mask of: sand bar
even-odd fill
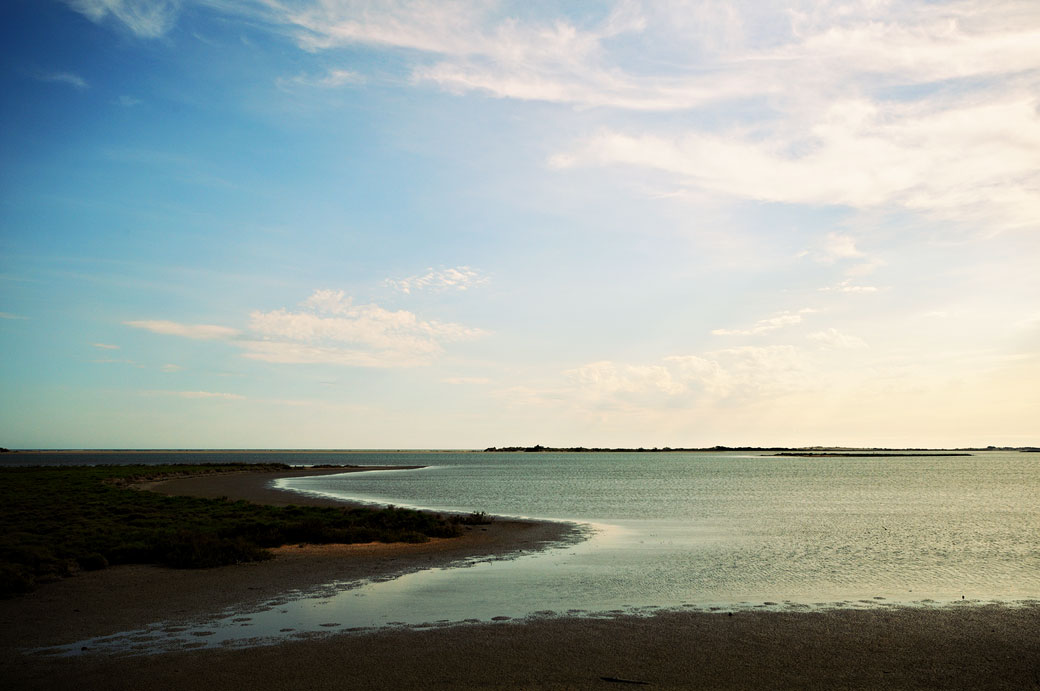
[[[639,680],[655,688],[1040,689],[1040,603],[1017,607],[971,603],[944,608],[885,608],[808,612],[663,612],[651,617],[626,616],[604,619],[565,616],[427,630],[388,630],[363,634],[338,634],[257,648],[202,650],[129,658],[93,655],[57,659],[23,655],[23,648],[64,643],[140,627],[161,620],[195,621],[226,607],[244,607],[292,589],[303,590],[329,581],[388,576],[479,555],[506,555],[518,549],[536,549],[574,534],[566,524],[498,520],[490,526],[474,527],[461,538],[414,545],[370,545],[282,549],[274,561],[186,572],[149,566],[116,567],[51,583],[28,596],[0,602],[0,674],[7,688],[85,689],[518,688],[624,688]],[[298,505],[332,501],[269,489],[270,481],[287,473],[179,478],[149,488],[155,491]],[[311,469],[288,474],[317,474]]]

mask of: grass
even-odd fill
[[[275,507],[230,500],[167,496],[128,488],[131,482],[172,476],[251,470],[282,470],[290,467],[280,464],[218,464],[210,465],[30,467],[0,468],[0,598],[32,590],[39,584],[67,576],[81,569],[101,569],[113,564],[154,563],[176,568],[203,568],[270,558],[268,547],[300,543],[421,542],[433,537],[452,537],[461,533],[461,524],[473,521],[475,517],[451,517],[399,508],[330,508],[297,506]]]

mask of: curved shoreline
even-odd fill
[[[248,471],[214,474],[180,476],[166,479],[133,483],[132,487],[170,496],[190,496],[206,498],[226,498],[276,506],[298,505],[330,507],[357,506],[362,504],[341,500],[321,497],[270,487],[271,482],[282,478],[305,477],[375,471],[420,469],[426,466],[357,466],[300,468],[287,471],[263,472]]]
[[[187,622],[204,620],[230,608],[248,610],[275,597],[300,596],[334,582],[386,579],[424,569],[437,568],[474,558],[498,559],[581,540],[584,532],[576,523],[497,519],[488,525],[464,526],[464,534],[454,538],[435,538],[423,543],[373,543],[346,545],[287,546],[274,550],[275,559],[208,569],[188,570],[149,565],[121,565],[97,571],[82,572],[13,599],[0,600],[0,620],[33,623],[29,626],[0,627],[0,649],[20,649],[59,645],[140,628],[161,621]],[[349,502],[273,488],[268,485],[277,478],[405,468],[403,466],[315,468],[273,472],[240,472],[179,477],[133,484],[136,489],[173,495],[240,500],[280,506],[301,505],[335,507],[352,506]]]

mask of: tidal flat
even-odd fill
[[[526,561],[543,563],[583,548],[595,552],[588,530],[557,516],[555,522],[498,518],[489,524],[464,526],[460,537],[409,544],[373,544],[318,548],[284,547],[270,560],[202,570],[172,569],[146,565],[116,566],[45,584],[33,593],[0,603],[0,615],[16,624],[3,634],[3,672],[19,688],[131,688],[161,674],[166,688],[280,688],[342,684],[371,688],[585,688],[637,680],[664,687],[731,688],[1023,688],[1038,675],[1040,605],[1028,597],[1002,598],[1000,583],[991,589],[997,600],[969,593],[967,598],[911,604],[887,600],[837,599],[817,608],[781,598],[710,605],[688,592],[692,605],[613,608],[519,606],[516,611],[495,610],[504,603],[552,600],[521,578],[496,587],[501,598],[486,605],[502,616],[430,618],[430,626],[392,625],[354,630],[325,609],[311,630],[285,631],[279,640],[211,645],[212,635],[200,635],[181,649],[155,653],[153,636],[139,633],[113,648],[78,650],[75,655],[29,654],[25,651],[145,629],[161,622],[174,634],[203,630],[215,616],[224,616],[244,633],[259,627],[258,608],[269,612],[327,589],[326,603],[334,596],[328,584],[387,584],[436,574],[437,589],[397,593],[407,603],[437,599],[480,607],[480,572],[515,570]],[[264,502],[342,506],[342,497],[273,488],[272,484],[299,483],[309,472],[339,483],[339,474],[332,469],[177,478],[151,485],[151,491]],[[365,500],[406,478],[429,495],[439,472],[435,469],[401,473],[354,473],[342,481],[367,479],[349,491]],[[602,577],[578,560],[560,581]],[[615,546],[654,559],[654,551],[636,541]],[[616,461],[603,469],[606,477],[633,466]],[[665,591],[643,579],[648,601]],[[683,576],[648,570],[647,577],[667,581]],[[822,460],[770,459],[770,464],[831,462]],[[1013,498],[1004,493],[1003,510],[1015,509]],[[729,467],[745,469],[757,461],[744,459]],[[852,482],[862,501],[863,484]],[[942,490],[948,496],[959,480]]]

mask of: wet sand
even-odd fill
[[[0,603],[0,676],[6,688],[69,689],[534,688],[624,688],[639,680],[657,688],[942,689],[1040,689],[1040,603],[1019,607],[967,603],[945,608],[888,608],[803,612],[663,612],[651,617],[624,616],[608,619],[556,617],[428,630],[390,630],[361,634],[337,634],[257,648],[202,650],[129,658],[86,654],[62,659],[23,655],[21,649],[69,642],[140,627],[160,620],[193,621],[228,607],[247,607],[292,589],[304,591],[334,580],[382,578],[479,555],[505,556],[519,549],[540,549],[554,540],[574,538],[573,529],[563,524],[497,520],[491,525],[473,527],[461,538],[414,545],[376,545],[283,548],[273,561],[198,571],[182,571],[146,566],[116,567],[45,585],[33,594]],[[146,487],[152,491],[286,504],[336,503],[268,488],[269,481],[282,474],[241,474],[175,479]]]
[[[260,648],[198,651],[122,659],[93,656],[54,660],[21,659],[5,663],[2,671],[9,688],[70,689],[338,689],[485,688],[518,689],[625,688],[634,685],[608,679],[647,682],[651,688],[738,689],[1028,689],[1040,686],[1040,610],[966,606],[937,610],[853,610],[809,613],[745,612],[735,614],[669,613],[647,618],[629,617],[607,620],[565,618],[477,625],[427,631],[401,630],[359,635],[344,634]]]

